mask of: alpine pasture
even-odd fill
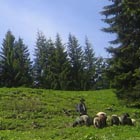
[[[60,91],[39,89],[23,88],[1,88],[0,91],[0,140],[127,140],[140,140],[140,109],[134,108],[129,108],[124,105],[119,101],[117,99],[115,95],[112,90],[83,91]],[[92,125],[88,127],[89,126],[83,126],[71,127],[76,118],[79,114],[77,113],[75,108],[77,104],[81,98],[84,98],[87,107],[87,111],[89,116],[93,117],[97,112],[102,111],[106,112],[108,116],[115,114],[120,115],[125,112],[129,113],[130,117],[136,120],[135,126],[121,126],[123,125],[115,126],[111,126],[109,119],[107,122],[107,127],[100,129],[96,128]]]

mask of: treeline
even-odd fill
[[[92,90],[102,88],[109,88],[109,81],[105,74],[105,70],[108,66],[105,59],[101,57],[95,57],[95,53],[93,47],[87,38],[85,38],[85,45],[80,45],[77,38],[73,35],[69,34],[67,43],[63,44],[59,34],[57,34],[55,40],[49,39],[48,40],[42,32],[38,32],[36,42],[34,54],[34,59],[35,60],[31,61],[29,51],[27,46],[26,46],[20,37],[17,41],[11,31],[8,31],[5,36],[5,37],[1,46],[0,57],[0,87],[17,87],[21,86],[43,88],[49,89],[64,90]]]

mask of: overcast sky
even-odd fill
[[[113,36],[109,34],[102,32],[101,29],[107,25],[100,20],[105,17],[98,12],[101,12],[103,7],[111,3],[107,0],[0,0],[0,20],[1,18],[0,25],[0,46],[7,31],[11,30],[13,34],[16,38],[21,37],[26,45],[27,45],[31,55],[32,56],[34,52],[35,45],[37,34],[37,30],[42,31],[47,38],[51,37],[53,40],[57,33],[59,33],[64,43],[66,43],[68,38],[69,33],[75,35],[79,41],[81,45],[84,45],[85,36],[87,36],[92,44],[94,48],[96,56],[108,57],[108,53],[106,52],[104,48],[110,45],[108,41],[112,40]]]

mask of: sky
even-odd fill
[[[71,32],[71,34],[76,36],[80,44],[84,46],[85,37],[87,36],[89,40],[93,47],[96,56],[109,57],[109,55],[104,48],[110,46],[109,42],[114,38],[112,34],[105,33],[101,31],[102,28],[107,26],[101,19],[106,18],[99,13],[102,11],[104,6],[105,6],[111,3],[107,0],[0,0],[0,20],[1,18],[0,25],[0,47],[7,31],[10,30],[17,39],[20,37],[23,39],[23,43],[27,45],[32,59],[34,52],[36,39],[37,37],[37,32],[40,31],[48,38],[52,38],[54,40],[57,33],[59,33],[64,44],[68,41],[68,36]]]

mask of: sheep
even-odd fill
[[[97,117],[98,115],[101,119],[104,126],[106,126],[107,114],[104,112],[98,112],[96,115]]]
[[[82,125],[80,126],[84,125],[89,126],[90,124],[90,117],[87,115],[82,115],[78,117],[77,117],[72,126],[74,127],[78,125]]]
[[[123,125],[133,125],[132,121],[128,113],[124,113],[123,115],[119,117],[120,124]]]
[[[93,121],[93,125],[97,128],[102,128],[106,126],[106,122],[107,116],[105,112],[98,112],[94,118]]]
[[[94,116],[93,123],[94,127],[99,128],[101,128],[102,127],[100,117],[96,116],[95,118]]]
[[[113,114],[111,117],[111,126],[115,125],[119,125],[120,123],[119,117],[117,115]]]

